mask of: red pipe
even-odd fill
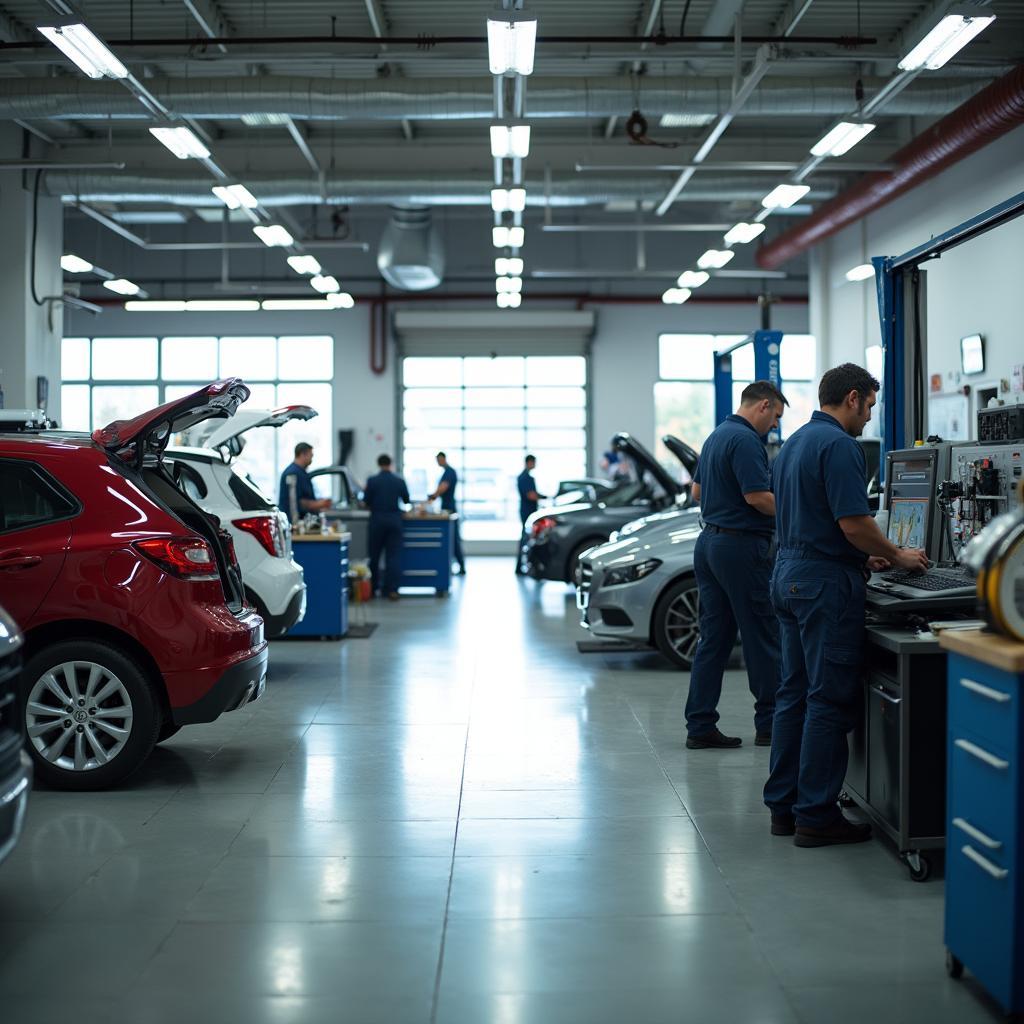
[[[764,269],[774,269],[852,223],[937,175],[942,171],[1024,123],[1024,65],[1019,65],[946,116],[894,154],[891,159],[895,166],[891,172],[876,172],[864,176],[854,185],[827,203],[796,227],[782,234],[759,250],[755,261]]]

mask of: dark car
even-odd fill
[[[23,640],[12,619],[0,607],[0,863],[4,860],[16,845],[23,823],[32,777],[31,761],[23,748],[24,737],[19,708],[19,686]]]
[[[521,557],[529,575],[538,579],[573,582],[581,554],[593,546],[606,542],[611,533],[633,520],[688,500],[689,487],[676,481],[645,447],[627,433],[619,433],[613,440],[613,447],[630,462],[634,471],[634,478],[621,484],[597,501],[540,509],[527,520]],[[661,439],[690,475],[695,470],[698,456],[688,445],[669,435]]]

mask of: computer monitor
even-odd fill
[[[939,483],[949,476],[951,444],[941,444],[887,452],[886,459],[885,505],[888,510],[887,538],[897,546],[924,549],[931,560],[939,561],[942,536],[941,512],[938,507],[936,493]]]

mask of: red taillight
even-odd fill
[[[532,536],[535,538],[539,537],[555,527],[558,521],[551,517],[542,517],[533,523],[532,530]]]
[[[275,516],[255,516],[231,521],[236,528],[252,534],[270,555],[282,558],[285,552],[283,539],[279,523]]]
[[[174,538],[155,538],[135,542],[134,546],[137,550],[169,575],[185,580],[200,581],[208,581],[218,577],[218,570],[213,550],[207,542],[197,537],[178,537]]]

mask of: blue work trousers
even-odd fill
[[[733,534],[720,533],[709,527],[700,534],[695,547],[694,562],[700,602],[699,621],[700,636],[694,659],[685,711],[688,734],[695,738],[711,732],[719,720],[718,708],[724,672],[733,647],[738,626],[746,664],[749,686],[755,701],[755,731],[764,734],[771,732],[779,679],[779,650],[778,625],[770,600],[769,583],[772,569],[773,544],[769,537],[753,533]]]
[[[401,571],[401,553],[403,538],[403,521],[400,513],[393,516],[371,516],[368,528],[369,564],[374,592],[393,593],[399,590]],[[383,552],[385,560],[383,578],[380,571],[380,559]]]
[[[462,547],[460,528],[461,519],[456,519],[452,522],[453,534],[453,551],[455,560],[461,571],[465,572],[465,559]]]
[[[854,727],[860,702],[866,584],[860,569],[846,563],[788,556],[782,551],[772,579],[772,599],[780,621],[782,681],[777,698],[770,761],[770,776],[764,788],[764,801],[774,814],[795,816],[798,825],[825,828],[840,817],[837,801],[845,777],[848,759],[847,733]]]

